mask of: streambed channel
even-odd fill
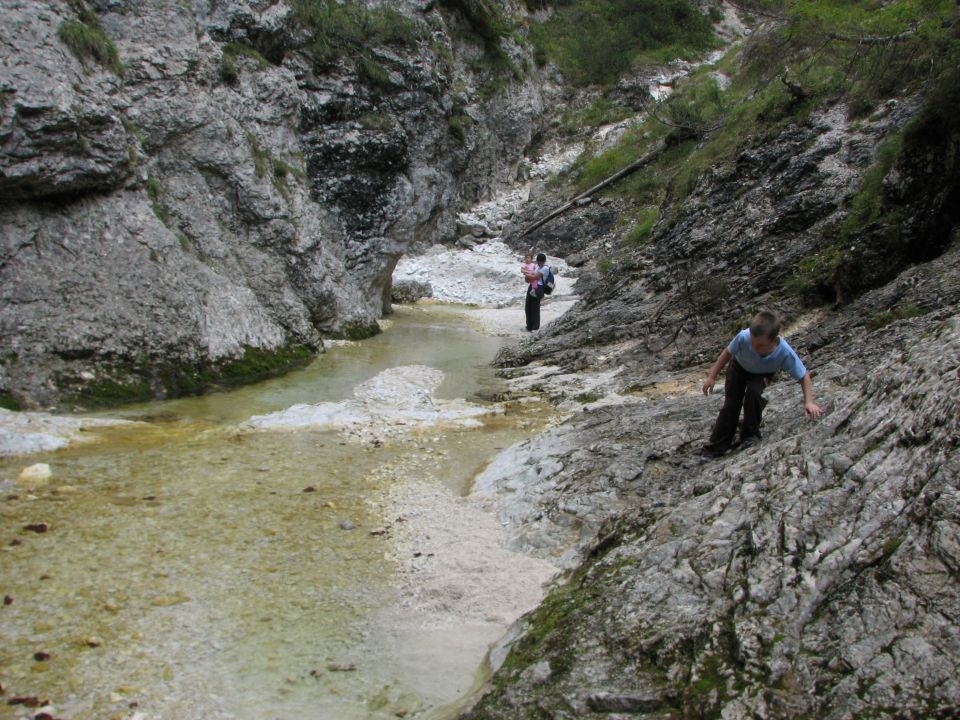
[[[132,720],[201,718],[343,720],[398,717],[448,719],[481,676],[486,650],[518,615],[536,603],[552,570],[545,564],[503,550],[493,508],[469,496],[471,480],[499,451],[534,434],[544,423],[544,405],[534,401],[493,402],[504,388],[489,364],[503,340],[472,329],[461,311],[438,305],[398,308],[379,337],[331,348],[303,370],[243,388],[100,413],[132,423],[87,431],[92,441],[57,450],[0,459],[0,718],[111,718]],[[24,466],[49,464],[50,480],[27,490],[16,481]]]

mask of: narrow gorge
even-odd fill
[[[7,605],[0,609],[0,717],[150,718],[286,716],[452,719],[952,718],[960,714],[960,44],[958,5],[950,2],[717,2],[594,0],[331,2],[320,0],[17,0],[0,9],[0,490]],[[810,371],[822,418],[806,419],[796,385],[783,374],[770,383],[760,443],[712,460],[700,453],[723,399],[700,392],[716,356],[760,309],[773,310]],[[118,570],[80,571],[54,559],[59,536],[111,548],[145,586],[166,640],[151,647],[131,618],[122,656],[108,618],[130,618],[138,601]],[[544,251],[558,278],[539,332],[523,332],[521,255]],[[117,507],[134,512],[115,533],[101,522],[64,532],[35,513],[69,508],[113,518]],[[82,671],[115,672],[122,659],[139,674],[83,699]],[[176,590],[210,562],[220,535],[222,561],[209,592]],[[36,575],[65,598],[29,608]],[[75,631],[30,613],[87,617]],[[188,648],[174,628],[211,627]],[[78,658],[72,677],[55,666],[58,654]],[[248,582],[270,611],[243,603]],[[182,670],[192,651],[209,674]]]

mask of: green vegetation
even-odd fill
[[[593,102],[589,108],[576,112],[565,112],[560,124],[569,132],[577,132],[586,127],[597,127],[621,121],[634,115],[633,111],[610,101],[605,98],[601,97]]]
[[[501,41],[511,36],[514,30],[509,20],[505,18],[496,4],[482,0],[440,0],[439,6],[450,13],[454,13],[463,18],[472,37],[482,40],[489,61],[496,65],[504,63],[511,64],[501,47]]]
[[[65,390],[63,404],[74,406],[78,405],[85,408],[101,408],[148,400],[154,396],[149,383],[141,377],[122,376],[126,379],[103,379],[90,382],[64,375],[58,375],[54,380],[57,386]]]
[[[256,177],[261,179],[267,176],[271,166],[271,158],[269,152],[262,148],[256,136],[251,131],[245,131],[245,136],[253,158]]]
[[[91,60],[118,76],[124,75],[124,67],[120,61],[118,51],[113,43],[105,34],[95,14],[87,13],[88,21],[65,20],[58,29],[58,37],[85,67]]]
[[[282,373],[292,368],[304,365],[313,357],[313,351],[304,345],[293,344],[272,350],[250,347],[246,347],[241,357],[227,360],[220,363],[217,369],[221,382],[232,384],[252,382]]]
[[[170,220],[168,212],[163,202],[164,191],[160,182],[156,177],[151,175],[147,177],[146,187],[147,193],[150,200],[154,214],[165,226],[169,227]]]
[[[365,77],[381,84],[387,81],[386,72],[373,58],[370,48],[384,45],[402,48],[415,48],[419,40],[424,33],[419,24],[395,9],[387,6],[369,8],[358,2],[350,1],[341,3],[334,0],[294,0],[292,4],[294,21],[308,33],[309,39],[306,48],[315,64],[320,68],[328,67],[345,58],[351,59],[357,68]]]
[[[484,55],[471,63],[471,71],[484,79],[478,92],[483,99],[493,97],[511,78],[518,79],[523,76],[523,72],[511,59],[503,49],[502,44],[505,39],[514,38],[514,28],[509,18],[504,16],[498,6],[485,0],[440,0],[439,6],[448,15],[453,15],[462,19],[462,23],[453,22],[448,24],[456,33],[459,28],[461,37],[473,40],[479,39],[484,46]]]
[[[577,618],[588,601],[588,593],[580,584],[584,570],[579,570],[567,582],[551,591],[534,611],[528,615],[526,620],[528,628],[512,646],[500,672],[494,678],[502,682],[514,673],[519,672],[545,658],[549,659],[553,677],[561,677],[568,672],[575,658],[570,645],[569,627],[577,627]]]
[[[379,133],[388,133],[396,128],[396,122],[391,114],[384,112],[373,112],[362,115],[359,119],[359,123],[363,129]]]
[[[787,51],[804,51],[804,62],[798,68],[801,77],[817,75],[816,67],[825,68],[824,81],[841,86],[851,103],[852,115],[867,114],[878,101],[894,93],[905,94],[956,64],[956,33],[947,22],[955,13],[954,3],[943,0],[902,0],[887,3],[798,0],[789,5],[788,21],[780,37],[786,44]]]
[[[273,159],[274,176],[277,177],[287,178],[289,176],[294,176],[297,180],[302,181],[306,179],[307,175],[305,171],[280,159]]]
[[[468,128],[474,123],[473,119],[462,111],[455,111],[448,119],[448,126],[451,133],[456,138],[463,144],[466,140]]]
[[[270,177],[271,183],[289,203],[291,196],[289,178],[292,177],[300,181],[305,180],[307,176],[304,171],[280,159],[274,158],[268,150],[262,147],[255,134],[247,130],[245,136],[254,164],[255,176],[259,179]]]
[[[228,84],[235,85],[239,80],[239,69],[236,62],[237,58],[249,58],[255,61],[258,69],[265,69],[270,64],[259,51],[252,47],[234,42],[229,42],[223,46],[220,74],[222,80]]]
[[[948,230],[938,227],[906,237],[902,212],[885,181],[895,168],[929,171],[923,157],[937,157],[936,172],[945,177],[957,177],[956,161],[935,150],[960,141],[960,39],[954,4],[945,0],[904,0],[888,3],[793,0],[763,3],[765,12],[779,13],[781,20],[772,30],[756,34],[742,47],[734,48],[714,66],[698,68],[682,81],[668,99],[656,105],[643,125],[631,128],[614,148],[581,156],[566,180],[580,193],[659,147],[655,160],[602,192],[625,201],[623,250],[627,252],[648,242],[654,221],[667,226],[695,208],[688,200],[706,172],[717,178],[734,171],[736,159],[744,152],[761,146],[789,127],[803,124],[814,110],[838,102],[845,102],[853,119],[873,111],[887,98],[921,92],[927,97],[923,108],[906,130],[883,146],[873,167],[849,207],[849,215],[832,242],[800,262],[785,287],[810,303],[848,299],[887,280],[906,263],[934,257],[951,242]],[[558,30],[547,53],[563,68],[566,61],[589,68],[586,58],[573,61],[575,44],[556,23],[593,9],[598,17],[605,17],[596,3],[568,3],[532,36],[548,28]],[[569,27],[569,35],[589,36],[596,19]],[[590,114],[583,113],[576,119],[603,118],[607,108],[598,102]],[[615,75],[591,77],[590,82],[612,82]],[[620,52],[635,64],[642,55]],[[650,207],[659,207],[659,220],[650,218]],[[723,84],[718,83],[717,72],[727,76]],[[604,46],[595,39],[583,46]]]
[[[481,0],[439,0],[439,5],[447,10],[460,14],[465,20],[473,35],[480,38],[491,52],[498,53],[501,38],[511,35],[512,29],[509,23],[495,4]]]
[[[366,54],[362,54],[357,60],[356,65],[357,73],[362,80],[372,87],[385,89],[390,87],[391,81],[389,73],[385,67],[377,60]]]
[[[936,161],[930,160],[935,147],[948,147],[960,142],[960,89],[956,83],[960,73],[953,69],[941,79],[937,88],[928,94],[922,108],[902,132],[889,138],[878,150],[875,160],[849,205],[849,213],[840,228],[839,237],[832,245],[801,261],[785,287],[809,304],[827,301],[846,302],[863,292],[887,282],[907,264],[931,259],[947,248],[952,241],[949,227],[932,214],[930,227],[905,230],[908,206],[887,188],[886,180],[898,167],[903,175],[926,177],[932,185],[960,174],[956,156],[940,153]],[[876,322],[884,324],[901,317],[878,315]]]
[[[105,361],[99,368],[97,380],[90,381],[65,373],[57,376],[54,381],[63,392],[65,405],[77,405],[87,408],[98,408],[148,400],[161,395],[176,396],[202,393],[214,387],[240,385],[278,375],[308,363],[313,358],[313,349],[300,344],[294,343],[273,350],[245,347],[242,355],[207,363],[184,364],[166,361],[155,362],[145,353],[130,361]]]
[[[844,256],[840,245],[835,245],[827,249],[809,256],[800,261],[791,276],[786,282],[784,287],[787,292],[798,297],[806,304],[815,305],[834,297],[833,280]]]
[[[332,335],[333,337],[350,340],[360,340],[367,339],[380,333],[380,327],[376,322],[370,323],[365,323],[358,321],[345,323],[341,326],[340,332]]]
[[[879,329],[899,320],[923,316],[929,311],[912,304],[906,304],[906,305],[876,314],[869,319],[867,323],[867,329],[871,331]]]
[[[7,410],[16,411],[20,410],[20,405],[11,393],[5,392],[0,392],[0,407]]]
[[[703,15],[687,0],[584,0],[560,5],[546,22],[530,27],[530,37],[535,46],[538,63],[548,59],[555,62],[569,81],[577,85],[611,85],[625,72],[636,66],[653,62],[665,62],[680,57],[691,57],[716,44],[712,31],[710,19]]]
[[[652,236],[652,229],[658,217],[659,211],[655,206],[650,208],[642,208],[637,214],[636,223],[626,236],[626,243],[631,246],[638,247],[645,245],[649,242]]]
[[[272,159],[272,165],[273,169],[272,180],[273,185],[289,203],[291,199],[291,192],[288,179],[292,176],[299,181],[304,181],[308,175],[304,171],[280,159]]]
[[[577,394],[573,399],[577,402],[583,404],[587,404],[595,402],[603,398],[602,394],[591,392]]]

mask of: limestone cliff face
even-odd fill
[[[4,3],[0,25],[0,340],[5,350],[0,369],[0,390],[7,403],[26,407],[100,395],[116,400],[192,390],[215,381],[256,374],[289,364],[321,349],[323,334],[365,335],[376,331],[376,319],[389,308],[390,275],[397,260],[413,243],[453,239],[458,206],[510,178],[523,149],[537,130],[544,98],[534,77],[498,79],[475,62],[486,52],[457,13],[411,2],[401,7],[413,38],[366,47],[359,59],[348,52],[318,59],[310,34],[284,2],[32,2]],[[70,49],[64,27],[93,36],[100,46],[90,55]],[[501,51],[523,65],[523,49],[509,46]],[[104,45],[116,48],[116,61],[103,56]],[[478,90],[491,80],[500,83],[493,92]]]

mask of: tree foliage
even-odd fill
[[[417,23],[390,6],[367,8],[361,3],[349,1],[342,3],[331,0],[293,0],[293,20],[309,33],[308,49],[318,64],[330,64],[343,57],[349,57],[355,60],[369,57],[369,48],[381,45],[391,45],[401,47],[415,47],[421,31]]]
[[[710,20],[686,0],[581,0],[558,5],[550,19],[531,28],[531,36],[541,56],[555,61],[568,80],[577,85],[610,84],[636,63],[646,59],[668,60],[686,56],[711,46],[714,41]]]

